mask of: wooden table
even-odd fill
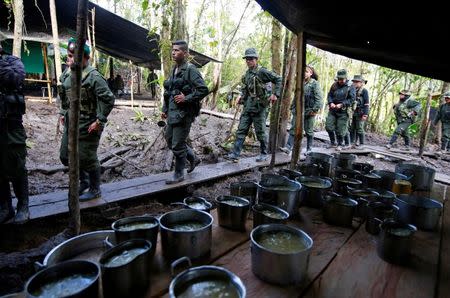
[[[390,264],[380,259],[376,252],[376,237],[367,233],[364,224],[355,219],[352,228],[336,227],[323,222],[320,210],[303,207],[299,209],[302,217],[288,223],[301,228],[310,235],[314,242],[306,278],[301,285],[281,287],[263,282],[254,276],[251,270],[251,260],[249,234],[252,224],[251,219],[247,223],[247,231],[243,233],[230,231],[220,227],[216,220],[213,227],[213,244],[210,258],[196,264],[211,264],[227,268],[241,278],[247,289],[247,297],[297,297],[301,296],[312,297],[448,297],[450,293],[449,279],[450,275],[450,205],[444,207],[444,218],[442,226],[435,232],[418,231],[415,235],[412,262],[408,267]],[[152,290],[147,297],[167,296],[168,287],[171,279],[168,264],[162,259],[158,245],[157,258],[157,267],[152,278]],[[437,184],[431,196],[445,203],[450,194],[446,186]],[[213,212],[215,219],[217,213]]]

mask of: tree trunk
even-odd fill
[[[86,41],[86,28],[88,12],[88,0],[78,0],[77,23],[77,36],[74,59],[74,63],[71,67],[72,74],[71,79],[71,93],[69,115],[69,142],[68,146],[69,152],[69,203],[68,201],[70,215],[69,224],[69,231],[74,235],[78,235],[80,232],[81,221],[80,217],[79,198],[79,153],[78,149],[79,139],[79,118],[80,104],[81,82],[83,51],[84,45]]]
[[[271,48],[272,60],[271,58],[272,67],[273,71],[278,74],[283,75],[281,72],[281,37],[282,39],[281,23],[276,19],[272,17],[272,29]],[[277,150],[276,145],[277,138],[276,137],[276,133],[278,126],[279,119],[277,118],[278,110],[280,106],[279,101],[280,103],[281,98],[279,98],[277,102],[272,105],[270,115],[269,143],[269,151],[273,153]]]
[[[171,39],[174,40],[186,40],[187,38],[186,19],[186,5],[185,0],[174,0],[174,4],[172,22]]]
[[[436,126],[435,130],[436,134],[436,141],[440,149],[441,144],[442,132],[442,124],[440,121]],[[441,93],[444,94],[444,93],[449,91],[450,89],[450,82],[443,82]],[[445,100],[442,96],[439,104],[441,104],[445,102]]]
[[[170,33],[169,10],[170,7],[167,4],[163,6],[162,13],[162,19],[160,39],[160,48],[162,60],[164,78],[167,79],[169,78],[171,69],[172,62],[171,55],[171,46]],[[161,97],[161,101],[164,99]]]
[[[297,36],[292,34],[291,40],[289,44],[289,50],[285,52],[285,57],[288,58],[285,63],[291,65],[288,74],[285,70],[285,79],[283,97],[281,102],[279,123],[278,138],[278,142],[279,146],[284,146],[286,140],[287,128],[290,118],[290,105],[292,98],[292,94],[294,81],[296,70],[297,48]]]
[[[59,79],[62,73],[61,63],[61,59],[59,43],[58,25],[57,18],[55,0],[49,0],[51,23],[53,39],[54,53],[55,60],[56,80],[58,85],[60,84]]]
[[[217,37],[216,38],[218,42],[217,47],[217,52],[216,54],[218,59],[221,60],[222,58],[222,33],[221,10],[222,12],[221,5],[221,1],[214,1],[215,8],[214,6],[215,22],[215,29],[217,33]],[[213,80],[212,96],[211,100],[210,105],[213,110],[216,106],[219,94],[218,93],[220,86],[221,81],[221,77],[222,63],[214,63]]]
[[[13,3],[14,25],[14,30],[13,49],[12,54],[17,57],[21,58],[21,49],[22,41],[23,27],[24,15],[23,0],[14,0]]]
[[[109,77],[112,79],[114,79],[114,62],[113,57],[110,57],[109,60]]]
[[[304,107],[302,98],[304,94],[304,73],[306,58],[306,44],[303,31],[297,34],[297,46],[298,50],[297,63],[297,71],[295,95],[296,105],[296,122],[294,144],[291,161],[290,168],[295,170],[300,155],[301,149],[301,145],[303,129],[303,117]]]
[[[430,80],[428,92],[428,97],[427,99],[425,112],[421,127],[420,137],[419,152],[419,157],[422,157],[427,143],[428,129],[430,124],[430,120],[429,117],[431,104],[432,96],[432,81]]]

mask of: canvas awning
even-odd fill
[[[348,2],[307,0],[256,0],[262,8],[270,13],[290,30],[296,33],[304,31],[307,39],[307,43],[327,51],[391,68],[441,80],[450,81],[450,56],[446,47],[450,44],[450,27],[448,23],[448,9],[445,2],[434,0],[423,2],[398,2],[390,0]]]

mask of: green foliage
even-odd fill
[[[132,116],[132,120],[137,123],[143,123],[148,119],[144,114],[142,110],[140,109],[135,108],[133,111],[134,111],[135,115],[133,118]]]
[[[420,124],[417,122],[415,123],[410,126],[409,125],[408,131],[411,137],[415,138],[418,137],[418,136],[420,132]]]

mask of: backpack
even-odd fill
[[[194,117],[196,117],[200,115],[200,113],[202,106],[201,100],[193,103],[191,105]],[[191,89],[194,90],[194,89],[190,82],[189,78],[190,68],[194,66],[193,64],[189,63],[187,63],[187,68],[185,72],[183,74],[183,80],[188,83]]]

